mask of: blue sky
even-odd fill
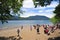
[[[55,1],[51,2],[51,4],[45,7],[46,6],[42,7],[38,5],[37,8],[34,8],[34,5],[32,0],[24,0],[23,3],[23,8],[22,6],[21,10],[26,11],[24,13],[19,16],[24,17],[26,17],[38,15],[46,16],[50,18],[54,17],[55,14],[52,12],[56,9],[55,8],[58,4],[59,3]]]
[[[18,14],[13,14],[11,15],[16,15],[16,17],[19,13],[20,15],[20,17],[26,17],[38,15],[46,16],[50,18],[54,17],[56,15],[52,12],[54,11],[56,6],[58,5],[58,1],[52,1],[50,5],[48,5],[45,7],[46,6],[42,7],[38,5],[37,8],[34,8],[34,5],[32,0],[24,0],[23,2],[23,6],[21,8],[22,11],[24,11],[22,15],[19,11]],[[13,13],[12,8],[10,13]]]

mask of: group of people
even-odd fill
[[[38,25],[33,25],[34,29],[36,29],[38,35],[39,33],[40,35],[40,30],[39,30],[41,26],[43,26],[44,30],[44,33],[48,35],[50,35],[50,33],[53,33],[56,29],[60,29],[60,25],[51,25],[53,26],[49,25],[41,25],[37,24]],[[17,31],[18,36],[19,36],[20,30],[18,28]],[[32,30],[32,26],[30,26],[31,31]],[[23,26],[21,26],[21,29],[23,29]]]
[[[44,29],[44,33],[48,35],[50,35],[50,33],[53,33],[56,29],[60,29],[60,25],[42,25]],[[38,25],[33,25],[34,29],[36,29],[37,33],[39,34],[40,33],[39,28],[42,26],[40,25],[36,24]]]
[[[34,29],[38,30],[37,31],[37,34],[40,34],[39,27],[40,29],[40,25],[38,23],[37,25],[33,25]]]

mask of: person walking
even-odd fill
[[[41,34],[39,32],[39,27],[40,27],[37,23],[37,34]]]
[[[17,29],[18,38],[20,36],[20,34],[19,36],[20,31],[21,30]]]

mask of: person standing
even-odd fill
[[[40,27],[37,23],[37,34],[41,34],[39,32],[39,27]]]
[[[39,34],[39,27],[37,27],[37,34]]]
[[[21,26],[21,31],[23,28],[23,26]]]
[[[32,26],[30,26],[30,30],[32,31]]]
[[[37,26],[33,25],[34,29],[36,29],[36,27]]]
[[[17,29],[18,38],[20,36],[20,34],[19,36],[20,31],[21,30]]]

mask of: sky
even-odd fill
[[[21,9],[22,10],[24,11],[23,14],[20,14],[21,17],[26,17],[38,15],[46,16],[50,18],[54,17],[56,15],[52,12],[56,9],[55,8],[58,4],[59,3],[55,1],[51,2],[51,4],[45,7],[44,5],[44,7],[38,6],[36,7],[38,8],[34,8],[34,5],[32,0],[24,0],[23,3],[23,5]]]
[[[23,1],[23,5],[20,9],[23,11],[24,11],[22,15],[19,11],[18,14],[12,14],[13,13],[12,8],[10,12],[12,15],[14,15],[18,16],[19,13],[20,15],[20,17],[26,17],[39,15],[41,16],[45,16],[51,18],[55,16],[56,15],[52,12],[54,11],[56,6],[58,5],[58,1],[52,1],[51,4],[46,6],[42,7],[38,5],[37,8],[33,8],[35,7],[32,0],[25,0]]]

